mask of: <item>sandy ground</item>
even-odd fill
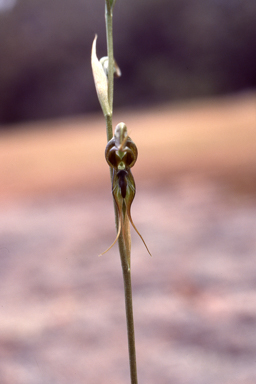
[[[139,384],[256,384],[256,223],[255,176],[256,154],[256,95],[243,95],[223,99],[160,107],[148,112],[125,112],[116,116],[116,122],[124,119],[139,150],[139,158],[134,170],[137,187],[137,193],[132,210],[134,221],[144,237],[153,255],[149,257],[139,237],[132,231],[132,267]],[[121,268],[116,246],[100,259],[97,255],[106,249],[114,239],[114,222],[108,170],[104,158],[105,136],[102,132],[102,117],[43,123],[10,132],[1,132],[0,149],[1,163],[0,212],[0,384],[101,384],[106,383],[129,384],[129,377]]]

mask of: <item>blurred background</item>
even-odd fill
[[[141,1],[132,0],[117,2],[114,13],[114,31],[115,57],[124,75],[116,84],[115,107],[145,106],[174,100],[225,94],[233,92],[255,89],[256,83],[256,53],[255,49],[256,29],[256,4],[254,0],[155,0]],[[91,44],[96,32],[98,35],[98,57],[106,55],[104,16],[104,0],[85,1],[81,0],[0,0],[0,124],[6,124],[80,114],[99,110],[91,74],[90,61]]]
[[[124,120],[139,152],[138,160],[133,169],[137,190],[132,209],[133,219],[154,257],[149,257],[139,237],[132,230],[132,269],[139,384],[255,384],[256,380],[256,200],[256,50],[256,2],[252,0],[159,0],[137,1],[117,0],[114,12],[114,35],[115,57],[124,75],[115,82],[114,125]],[[116,246],[102,257],[98,257],[115,239],[114,218],[108,167],[103,156],[106,144],[105,124],[94,88],[90,64],[91,43],[98,33],[98,57],[106,55],[103,0],[0,0],[0,342],[0,384],[102,384],[106,382],[129,384],[129,372],[121,268]]]

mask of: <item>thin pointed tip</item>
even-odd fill
[[[109,251],[116,243],[119,237],[121,230],[121,226],[120,217],[119,220],[119,226],[116,238],[115,239],[111,246],[109,248],[99,255],[99,257],[103,255]]]
[[[143,237],[142,240],[147,251],[150,256],[153,257],[148,248],[144,240],[143,241]]]
[[[134,229],[137,233],[141,239],[147,251],[152,258],[152,255],[149,250],[147,246],[145,241],[144,240],[142,236],[138,230],[133,222],[130,212],[130,208],[129,210],[127,210],[128,217],[130,221],[130,222]]]

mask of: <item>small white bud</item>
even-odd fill
[[[106,75],[108,76],[108,63],[109,61],[107,56],[105,56],[100,59],[100,63],[101,63],[103,68]],[[117,78],[121,77],[122,74],[120,69],[118,65],[114,59],[114,76]]]

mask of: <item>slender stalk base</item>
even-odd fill
[[[131,270],[123,267],[123,274],[124,284],[125,296],[126,316],[127,326],[128,342],[129,356],[130,368],[131,384],[138,384],[137,375],[136,352],[135,345],[135,334],[134,330],[133,309],[132,297],[131,274]]]
[[[119,250],[123,274],[124,287],[126,314],[127,331],[128,339],[128,344],[130,368],[131,384],[138,384],[137,375],[136,353],[135,346],[135,338],[133,314],[132,292],[130,262],[130,230],[129,221],[124,207],[124,226],[125,240],[121,232],[118,240]],[[114,1],[111,8],[110,0],[106,0],[105,14],[107,39],[108,59],[109,64],[108,69],[108,98],[111,113],[105,117],[106,121],[107,138],[108,142],[113,137],[112,120],[114,84],[114,65],[113,42],[113,7],[115,0]],[[118,210],[114,201],[115,217],[116,227],[118,230]],[[112,180],[112,171],[110,167],[110,174]]]

